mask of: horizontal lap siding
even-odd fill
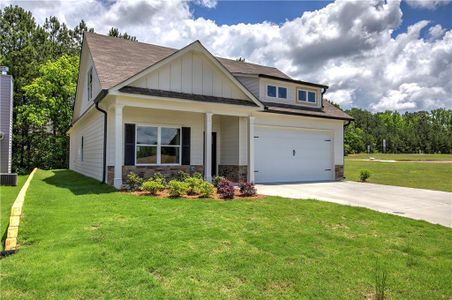
[[[103,115],[97,111],[93,111],[85,120],[78,122],[71,132],[70,137],[70,169],[87,176],[94,178],[98,180],[102,180],[103,162]],[[82,135],[84,140],[84,160],[81,162],[81,139]]]

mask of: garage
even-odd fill
[[[285,182],[319,181],[334,180],[333,151],[333,135],[332,131],[289,127],[263,126],[256,126],[255,133],[255,182],[260,183]]]

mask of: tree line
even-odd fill
[[[366,152],[369,145],[371,152],[384,152],[384,150],[389,153],[451,153],[452,147],[452,110],[448,109],[436,109],[429,112],[425,111],[399,113],[395,111],[390,111],[374,113],[356,108],[345,111],[354,118],[354,121],[346,127],[344,135],[344,145],[346,154],[355,153]],[[384,140],[386,145],[386,149],[384,149]]]
[[[42,25],[37,24],[31,13],[18,6],[10,5],[0,11],[0,64],[9,67],[9,73],[14,77],[13,103],[14,107],[13,116],[13,167],[16,172],[22,173],[27,172],[35,166],[42,168],[66,168],[68,164],[69,140],[66,133],[70,126],[78,76],[79,55],[84,31],[94,32],[94,28],[90,28],[82,19],[75,28],[70,28],[56,17],[48,17]],[[111,28],[109,32],[110,36],[136,41],[136,37],[121,32],[116,28]]]

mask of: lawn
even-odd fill
[[[3,241],[6,236],[5,236],[9,222],[9,219],[11,211],[11,207],[14,201],[22,186],[25,182],[28,176],[18,176],[18,186],[0,186],[0,231],[2,239],[1,250],[5,249],[4,248],[4,243]]]
[[[235,200],[229,201],[205,200],[159,199],[116,192],[111,188],[66,170],[53,171],[38,171],[31,184],[24,207],[25,214],[20,233],[21,250],[15,254],[0,260],[1,280],[0,298],[42,299],[51,298],[76,298],[80,299],[107,298],[187,299],[192,298],[274,298],[361,299],[374,293],[375,265],[380,265],[387,274],[387,294],[392,299],[450,299],[452,295],[452,230],[441,226],[358,208],[317,201],[302,201],[273,197],[257,200]]]
[[[373,153],[369,154],[365,153],[361,153],[359,154],[354,154],[346,156],[349,159],[368,159],[372,157],[376,159],[385,160],[410,161],[452,161],[452,154],[407,154]]]
[[[371,172],[371,176],[367,181],[374,183],[391,185],[418,188],[428,189],[452,192],[452,164],[446,163],[427,163],[405,162],[385,162],[367,161],[353,160],[346,157],[344,169],[346,180],[359,181],[360,170],[367,169]]]

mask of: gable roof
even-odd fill
[[[101,89],[109,89],[126,80],[154,64],[179,51],[178,49],[131,41],[114,37],[111,37],[89,32],[85,32],[85,38],[91,53],[101,85]],[[264,66],[245,62],[236,61],[231,59],[216,57],[223,66],[231,73],[236,73],[253,75],[264,74],[276,77],[289,79],[291,78],[281,71],[273,67]]]

